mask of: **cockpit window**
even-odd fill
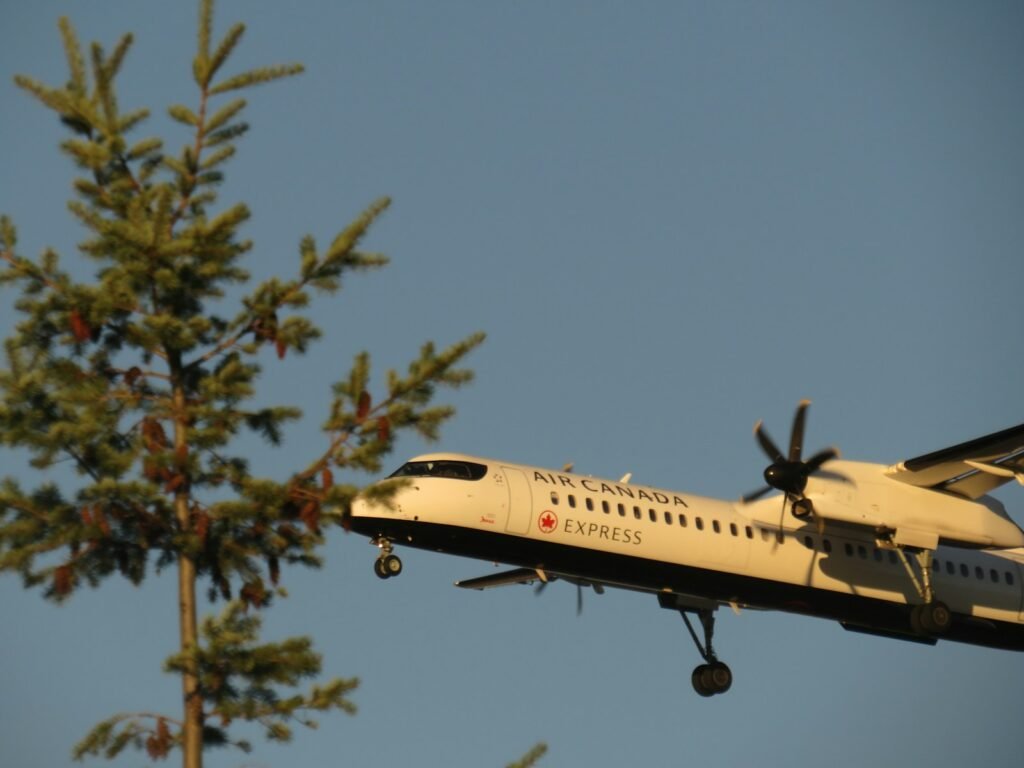
[[[416,461],[408,462],[393,473],[390,477],[429,477],[448,478],[466,480],[481,480],[487,473],[487,466],[471,462],[452,460],[436,460],[434,461]]]

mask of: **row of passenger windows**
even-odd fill
[[[946,574],[953,576],[958,574],[964,578],[971,578],[971,568],[965,563],[956,563],[951,560],[942,561],[938,558],[932,558],[932,571],[937,574],[941,573],[944,569]],[[871,547],[871,556],[874,561],[882,563],[887,558],[890,564],[895,565],[899,564],[899,558],[895,550],[883,550],[876,547]],[[844,553],[851,558],[855,555],[864,560],[868,559],[868,547],[863,544],[854,545],[850,542],[844,542]],[[989,568],[987,576],[992,583],[1000,583],[1000,573],[994,568]],[[975,565],[973,571],[976,580],[985,580],[986,574],[984,567]],[[824,537],[821,541],[822,550],[828,554],[832,551],[831,541]],[[1006,571],[1002,574],[1006,584],[1014,585],[1014,577],[1012,571]],[[811,536],[804,536],[804,545],[809,549],[815,549],[815,543]]]
[[[662,518],[665,524],[672,525],[677,524],[682,527],[688,527],[690,521],[685,513],[677,513],[674,517],[672,512],[665,510],[660,517],[657,511],[652,508],[647,508],[647,517],[652,522],[658,522]],[[622,503],[616,503],[615,508],[619,517],[625,517],[631,513],[634,519],[640,520],[644,518],[644,513],[639,505],[631,505],[631,512],[627,512],[627,507]],[[705,523],[703,517],[693,516],[693,523],[697,530],[705,530]],[[600,504],[601,510],[604,514],[612,514],[612,505],[606,500],[601,500]],[[584,501],[585,506],[588,511],[596,511],[594,499],[585,496]],[[571,508],[577,508],[577,500],[574,494],[567,494],[567,505]],[[711,522],[711,529],[716,533],[722,533],[722,524],[714,518]],[[739,529],[735,523],[729,523],[728,528],[731,536],[739,536]],[[559,504],[559,494],[555,491],[551,491],[551,502],[554,506]],[[749,525],[744,528],[745,535],[749,540],[754,538],[753,529]]]
[[[933,558],[932,569],[935,573],[942,573],[943,564],[947,575],[959,574],[965,578],[970,578],[971,570],[967,564]],[[647,517],[652,522],[659,522],[659,518],[669,525],[677,524],[681,527],[688,527],[689,520],[686,514],[663,511],[661,517],[654,508],[647,508]],[[868,548],[864,545],[844,541],[844,553],[852,558],[855,554],[861,559],[868,559]],[[626,517],[629,512],[637,520],[644,519],[644,513],[640,506],[632,505],[630,511],[622,502],[615,504],[615,510],[620,517]],[[779,544],[784,544],[785,536],[782,530],[776,531],[774,537],[769,530],[761,528],[762,540],[767,541],[773,538]],[[871,547],[871,556],[875,562],[883,562],[887,557],[880,548]],[[830,539],[823,537],[820,541],[822,552],[831,553],[833,548]],[[899,564],[899,558],[894,550],[886,550],[888,562],[893,565]],[[693,525],[698,530],[705,530],[705,522],[701,516],[693,516]],[[612,505],[606,500],[601,499],[600,504],[601,511],[605,514],[612,514]],[[595,501],[590,497],[583,497],[584,506],[589,511],[596,511]],[[988,572],[989,579],[994,583],[1000,583],[1000,573],[992,567]],[[723,527],[718,519],[711,519],[711,530],[717,534],[722,532]],[[974,566],[975,579],[984,580],[986,576],[985,571],[981,566]],[[1012,571],[1004,571],[1003,578],[1008,586],[1015,584]],[[809,535],[804,537],[804,545],[809,549],[815,549],[815,540]],[[576,495],[567,494],[567,503],[570,508],[577,508]],[[734,523],[728,523],[729,534],[739,537],[739,527]],[[551,491],[550,497],[552,505],[559,505],[560,499],[558,491]],[[751,525],[744,525],[744,535],[749,539],[755,538]]]

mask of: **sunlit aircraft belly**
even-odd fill
[[[391,507],[357,501],[353,508],[352,527],[357,532],[418,548],[483,559],[622,588],[821,616],[865,627],[901,632],[907,625],[907,606],[916,600],[915,588],[903,564],[893,553],[877,549],[871,535],[852,529],[819,533],[814,523],[804,524],[782,513],[780,498],[762,500],[760,510],[686,494],[519,465],[474,459],[487,464],[487,475],[475,481],[437,477],[413,477],[395,494]],[[1017,560],[985,552],[940,547],[936,552],[935,588],[959,619],[948,639],[1024,650],[1021,585],[1024,575]],[[780,525],[768,526],[763,523],[766,508],[776,509]]]

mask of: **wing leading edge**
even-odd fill
[[[1024,423],[1017,426],[901,462],[888,468],[885,473],[890,478],[916,486],[954,493],[975,500],[1012,479],[1024,485]]]

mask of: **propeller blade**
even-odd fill
[[[834,448],[830,447],[817,453],[805,462],[809,473],[813,473],[819,469],[823,464],[838,457],[840,453]]]
[[[799,462],[801,458],[804,437],[807,407],[811,404],[809,400],[803,399],[799,404],[794,419],[791,435],[788,460],[791,462]]]
[[[750,503],[762,497],[773,490],[771,486],[766,485],[755,491],[741,497],[741,502],[745,504]]]
[[[757,440],[762,449],[773,462],[779,462],[785,460],[781,452],[763,427],[763,421],[759,420],[755,426],[754,433]]]

